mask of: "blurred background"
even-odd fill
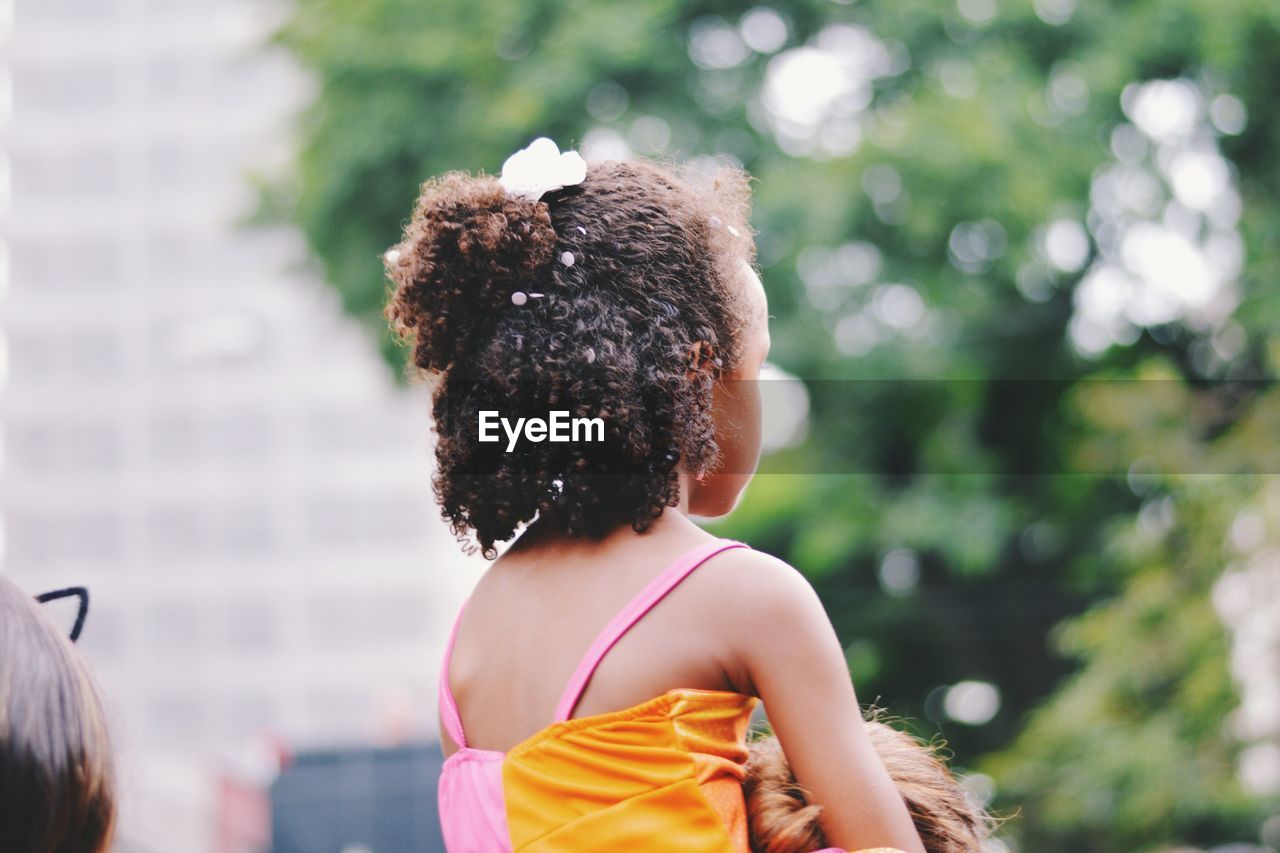
[[[270,786],[282,767],[311,768],[315,749],[390,749],[434,739],[437,663],[453,613],[476,576],[440,521],[430,492],[427,411],[422,391],[399,384],[370,336],[346,315],[294,227],[248,229],[238,223],[258,206],[251,173],[284,174],[297,144],[291,119],[316,86],[282,51],[262,47],[287,10],[268,4],[114,0],[0,2],[0,293],[0,402],[2,571],[33,593],[70,584],[88,585],[92,599],[81,647],[108,694],[124,789],[118,851],[246,851],[267,849],[271,834]],[[327,811],[365,801],[347,772]],[[292,850],[342,849],[297,842]],[[70,627],[75,607],[56,613]],[[372,841],[352,828],[350,841]],[[304,828],[316,817],[289,819]]]
[[[1271,0],[780,0],[762,5],[701,1],[301,0],[0,0],[0,569],[34,592],[75,581],[95,596],[82,643],[114,706],[126,793],[118,850],[431,850],[437,661],[450,618],[484,563],[464,556],[431,503],[425,390],[401,382],[402,355],[378,319],[386,288],[378,255],[397,240],[422,180],[451,168],[496,173],[507,155],[543,134],[595,161],[629,154],[734,158],[756,176],[754,227],[771,308],[776,387],[763,466],[737,513],[713,528],[788,559],[812,579],[837,624],[861,700],[886,706],[921,736],[945,739],[969,790],[1009,816],[992,851],[1280,851],[1280,290],[1280,137],[1272,104],[1280,74],[1280,7]]]

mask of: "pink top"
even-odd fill
[[[460,611],[448,638],[441,667],[439,692],[441,716],[445,731],[460,748],[445,761],[439,784],[440,817],[446,846],[451,853],[500,853],[512,850],[503,785],[502,764],[506,755],[504,751],[477,749],[468,746],[464,728],[449,683],[449,664],[462,612]],[[685,578],[708,559],[726,550],[748,546],[740,542],[718,539],[698,546],[678,558],[642,590],[603,630],[588,649],[566,687],[558,704],[553,725],[570,719],[584,689],[605,655],[623,635]]]

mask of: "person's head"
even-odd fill
[[[101,701],[84,664],[70,642],[30,595],[0,576],[0,849],[9,853],[98,853],[107,849],[114,823],[116,799],[109,742]]]
[[[990,834],[994,820],[965,793],[933,746],[876,719],[865,721],[872,744],[904,800],[927,853],[976,853]],[[806,853],[828,847],[819,821],[822,807],[810,802],[807,793],[797,783],[776,737],[766,736],[750,743],[744,786],[752,851],[756,853]]]
[[[434,407],[438,465],[434,484],[445,517],[459,534],[471,532],[487,555],[531,519],[572,536],[599,536],[625,524],[642,531],[668,507],[683,503],[691,514],[718,515],[729,511],[754,471],[759,452],[760,413],[754,380],[768,351],[767,308],[751,240],[749,177],[738,167],[717,162],[712,169],[636,159],[591,164],[582,183],[548,193],[539,202],[506,193],[496,177],[452,172],[425,182],[401,241],[383,256],[394,287],[386,312],[395,330],[411,344],[412,364],[437,379]],[[518,441],[511,451],[504,431],[499,442],[479,441],[479,411],[493,411],[513,424],[518,417],[546,418],[555,410],[603,422],[603,442]]]

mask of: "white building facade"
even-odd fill
[[[0,0],[0,570],[34,593],[71,583],[89,586],[93,600],[81,644],[108,696],[114,718],[124,796],[117,850],[233,850],[220,835],[219,781],[228,774],[257,783],[269,780],[268,743],[288,749],[434,738],[437,665],[449,621],[483,563],[464,556],[441,522],[429,489],[430,453],[425,390],[397,386],[369,334],[348,320],[306,260],[301,238],[290,230],[247,230],[235,224],[255,205],[249,175],[288,167],[291,118],[311,95],[308,80],[281,55],[260,46],[284,10],[256,0]]]

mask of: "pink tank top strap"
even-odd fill
[[[440,668],[439,689],[439,700],[440,714],[445,731],[458,747],[465,748],[467,744],[460,716],[449,683],[449,669],[452,653],[462,616],[466,606],[465,601],[456,617],[447,639]]]
[[[591,645],[574,673],[563,694],[556,710],[555,722],[562,722],[570,718],[584,690],[604,656],[625,633],[685,578],[710,558],[726,550],[749,547],[743,543],[726,539],[717,539],[694,548],[680,557],[645,587],[605,628]]]

